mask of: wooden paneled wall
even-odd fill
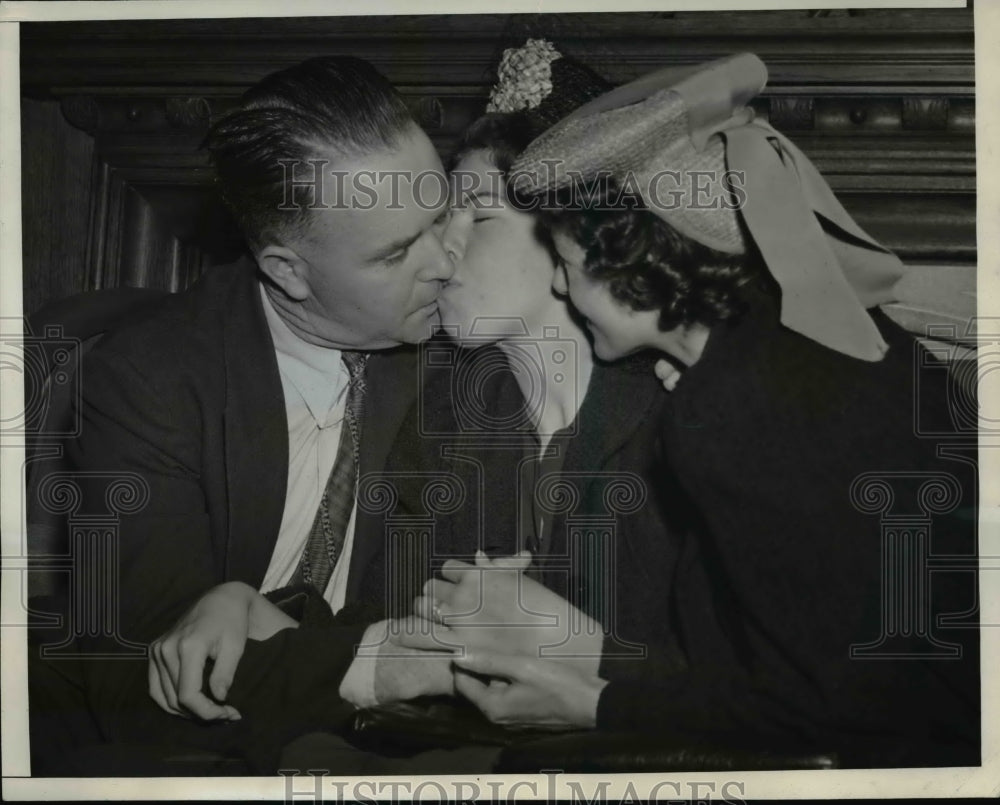
[[[973,23],[971,9],[433,16],[62,23],[22,24],[23,145],[25,210],[25,308],[29,311],[75,290],[126,285],[181,289],[207,267],[237,255],[241,243],[213,193],[206,158],[197,147],[211,120],[232,106],[247,87],[270,72],[314,55],[346,52],[372,61],[399,87],[443,154],[450,151],[462,130],[482,111],[502,48],[522,43],[526,36],[546,36],[617,83],[663,65],[696,63],[745,49],[759,54],[770,68],[769,88],[754,103],[758,113],[791,136],[814,160],[860,223],[907,260],[933,265],[937,272],[975,264],[975,180]]]
[[[95,144],[92,136],[74,127],[65,120],[57,101],[24,99],[21,106],[22,129],[24,134],[22,160],[22,191],[24,286],[25,310],[31,312],[41,302],[70,295],[86,289],[89,272],[88,263],[89,211],[93,194],[93,179]]]

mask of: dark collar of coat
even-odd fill
[[[585,399],[577,417],[576,432],[569,441],[563,468],[567,471],[578,467],[593,471],[605,465],[608,459],[632,438],[637,429],[650,417],[657,416],[665,391],[653,373],[655,356],[644,353],[613,364],[599,362],[595,363]]]
[[[241,580],[258,588],[268,567],[281,524],[287,487],[288,457],[287,415],[275,351],[263,311],[255,263],[248,257],[242,259],[230,285],[224,316],[224,353],[226,380],[224,423],[226,468],[228,487],[228,539],[226,555],[226,579]]]

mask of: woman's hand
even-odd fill
[[[401,636],[412,649],[459,649],[551,659],[572,665],[579,673],[596,674],[601,658],[603,631],[599,624],[554,592],[523,573],[531,561],[530,553],[525,552],[516,556],[491,559],[479,552],[474,565],[454,560],[447,561],[441,571],[444,578],[427,581],[422,595],[414,603],[415,615],[435,623],[429,634]]]
[[[662,383],[664,387],[667,391],[673,391],[675,388],[681,376],[681,372],[669,361],[665,359],[660,359],[655,363],[654,371],[657,377]]]
[[[471,701],[493,722],[510,726],[538,726],[592,728],[596,726],[597,707],[601,692],[607,681],[596,676],[581,674],[567,664],[521,656],[508,656],[492,653],[469,653],[462,657],[455,657],[453,661],[457,668],[454,679],[456,691]],[[484,682],[472,674],[491,677]]]

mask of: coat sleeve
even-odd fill
[[[294,605],[281,605],[300,622],[298,628],[281,630],[266,641],[248,640],[226,700],[241,713],[245,732],[244,749],[252,766],[262,774],[276,771],[282,747],[297,736],[312,731],[342,732],[349,728],[356,708],[338,695],[341,680],[353,661],[356,647],[361,644],[368,619],[334,616],[327,602],[316,591],[303,585]],[[206,687],[210,668],[205,673]]]
[[[90,352],[82,363],[82,394],[79,400],[80,430],[66,448],[71,477],[81,493],[76,514],[108,517],[110,509],[119,508],[113,552],[75,551],[76,577],[89,586],[70,598],[70,606],[112,607],[113,634],[79,634],[78,643],[83,655],[122,654],[120,644],[146,645],[165,631],[196,599],[220,581],[211,547],[210,519],[200,481],[202,415],[193,393],[178,384],[166,389],[160,375],[145,372],[124,355],[107,348]],[[131,705],[127,698],[136,686],[125,684],[122,675],[136,673],[133,659],[115,663],[87,665],[95,669],[87,684],[95,711],[106,715]],[[94,579],[114,578],[112,599],[95,601]],[[87,612],[72,613],[69,620],[82,624],[92,615]],[[108,618],[107,611],[91,614]],[[117,561],[117,566],[98,566]],[[127,502],[134,495],[135,507]]]

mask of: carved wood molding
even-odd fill
[[[975,102],[973,97],[925,96],[914,97],[896,94],[839,95],[835,96],[809,94],[779,95],[768,92],[751,102],[757,112],[781,131],[810,131],[835,135],[893,135],[913,131],[935,131],[956,135],[955,143],[961,147],[961,137],[973,138],[975,131]],[[206,130],[210,122],[237,103],[237,96],[207,98],[202,95],[176,96],[142,95],[132,92],[125,96],[66,95],[60,100],[63,113],[71,124],[90,133],[129,135],[156,133],[167,134]],[[488,89],[442,91],[422,88],[404,88],[403,94],[415,118],[433,136],[456,136],[485,109]]]
[[[767,112],[770,119],[770,123],[780,130],[814,129],[815,125],[815,99],[808,97],[773,97],[769,99]]]
[[[902,112],[901,121],[903,129],[924,130],[944,130],[948,128],[949,114],[951,103],[948,97],[933,97],[931,98],[904,98],[902,102]],[[974,120],[973,128],[970,133],[974,133]]]
[[[167,98],[164,105],[167,122],[174,128],[207,129],[211,118],[211,106],[208,100],[203,97],[192,96],[190,97],[173,97]]]
[[[88,95],[68,95],[61,98],[60,104],[64,115],[71,124],[91,134],[120,133],[131,133],[138,134],[152,132],[166,133],[190,131],[207,131],[212,117],[212,105],[206,98],[199,96],[175,96],[139,95],[131,93],[125,97],[117,97]]]
[[[231,234],[192,246],[217,220],[206,226],[196,220],[210,202],[211,173],[198,146],[209,124],[237,103],[241,93],[264,75],[314,55],[345,52],[370,60],[400,89],[414,115],[444,155],[453,150],[461,133],[483,110],[501,49],[522,42],[526,36],[547,36],[611,80],[621,82],[660,66],[692,64],[744,49],[760,54],[770,70],[767,90],[752,103],[758,115],[789,134],[814,161],[860,224],[907,259],[967,261],[975,257],[975,81],[972,12],[968,9],[910,10],[862,10],[705,13],[701,12],[363,17],[238,20],[188,20],[21,24],[22,91],[28,96],[58,99],[66,121],[94,136],[99,165],[91,248],[94,284],[134,283],[161,262],[166,273],[147,280],[160,287],[182,286],[200,263],[199,251],[231,248]],[[135,231],[145,233],[147,246],[135,239]]]
[[[69,95],[62,98],[60,102],[60,108],[67,121],[77,128],[89,134],[95,134],[100,127],[101,117],[100,106],[92,95]]]
[[[798,131],[806,130],[834,134],[876,134],[895,135],[911,131],[935,131],[972,139],[975,133],[975,98],[941,96],[931,97],[915,97],[903,95],[778,96],[766,94],[754,101],[754,107],[779,130]]]
[[[22,78],[25,88],[68,93],[82,90],[144,86],[151,88],[204,87],[236,94],[268,73],[311,56],[338,52],[370,59],[397,85],[439,84],[473,87],[487,84],[502,48],[536,35],[554,38],[565,52],[587,59],[589,65],[618,82],[660,65],[696,63],[743,49],[758,53],[770,67],[770,87],[831,85],[852,86],[886,85],[972,87],[974,80],[973,21],[971,9],[919,10],[872,10],[818,17],[806,11],[633,13],[355,17],[249,20],[184,20],[22,24]]]

